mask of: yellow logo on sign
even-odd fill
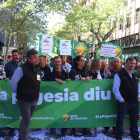
[[[98,51],[98,56],[100,56],[101,50]]]
[[[64,114],[62,118],[64,121],[68,121],[69,119],[69,115],[68,114]]]
[[[86,52],[86,47],[82,45],[79,45],[76,49],[77,54],[80,55],[84,55]]]
[[[119,56],[121,52],[122,51],[118,48],[116,48],[116,51],[115,56]]]

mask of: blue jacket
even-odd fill
[[[86,77],[89,76],[89,73],[87,68],[85,67],[83,67],[82,72],[83,70],[83,74],[84,76],[81,75],[81,70],[80,70],[77,68],[72,68],[69,74],[69,78],[72,80],[81,80],[82,77]],[[77,77],[77,78],[76,79],[76,77]]]
[[[10,81],[12,77],[16,68],[17,68],[17,64],[14,64],[16,63],[12,60],[8,62],[7,62],[5,66],[6,77],[10,79]],[[19,62],[22,62],[20,59]]]

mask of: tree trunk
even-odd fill
[[[10,34],[12,33],[10,33],[8,41],[8,45],[7,46],[5,59],[5,63],[6,65],[7,61],[9,49],[10,44],[12,35]]]

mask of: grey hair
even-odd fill
[[[87,60],[85,61],[85,65],[89,65],[91,62]]]

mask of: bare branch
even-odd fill
[[[98,32],[94,31],[93,28],[93,24],[91,24],[91,30],[90,31],[94,34],[95,34],[96,37],[99,43],[101,43],[101,41],[98,35]],[[99,35],[100,35],[100,34],[99,33]]]
[[[105,41],[109,38],[107,37],[111,37],[110,36],[116,27],[115,25],[111,30],[104,35],[103,41]]]
[[[102,21],[99,25],[98,32],[100,32],[100,27],[101,29]]]

